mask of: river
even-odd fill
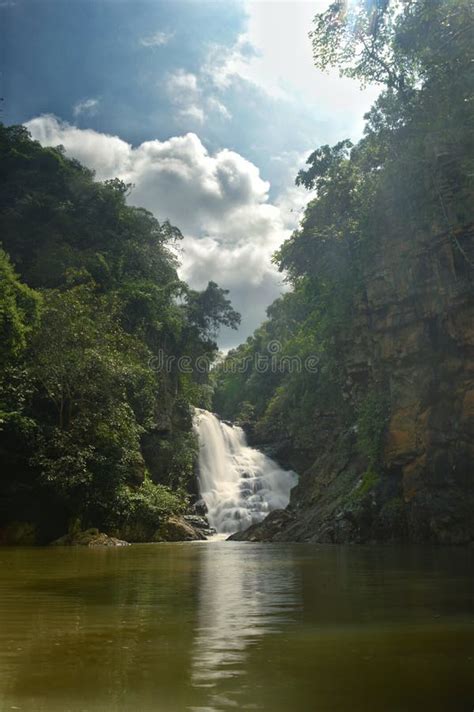
[[[34,712],[212,712],[219,710],[263,710],[270,712],[402,712],[471,710],[474,705],[474,617],[473,550],[266,544],[213,541],[182,544],[152,544],[113,549],[5,548],[0,551],[0,711],[19,710]]]

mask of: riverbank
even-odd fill
[[[173,515],[168,517],[154,530],[148,526],[123,527],[122,529],[102,532],[95,528],[82,529],[77,521],[73,523],[66,534],[52,541],[38,541],[35,524],[28,522],[14,522],[0,529],[0,546],[31,546],[48,544],[52,546],[73,546],[102,547],[127,546],[132,543],[180,542],[189,541],[203,541],[216,533],[205,517],[194,514],[186,514],[181,516]]]

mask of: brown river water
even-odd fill
[[[218,541],[197,543],[138,545],[122,549],[16,548],[0,550],[0,711],[37,712],[209,712],[221,710],[264,710],[270,712],[472,712],[474,705],[474,550],[449,549],[260,544]]]

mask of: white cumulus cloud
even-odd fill
[[[301,110],[302,105],[310,108],[318,118],[332,121],[333,137],[328,136],[328,142],[347,136],[357,138],[363,131],[363,116],[378,95],[380,89],[371,85],[361,92],[358,81],[340,77],[336,68],[326,73],[316,69],[314,65],[311,42],[308,34],[312,27],[315,14],[328,8],[328,0],[295,0],[291,2],[271,0],[246,0],[247,25],[246,30],[232,46],[216,43],[209,47],[207,60],[202,69],[202,75],[219,90],[225,90],[243,81],[254,85],[271,97],[294,104],[296,110]]]
[[[94,170],[98,179],[103,180],[122,174],[130,158],[131,146],[118,137],[99,133],[90,129],[81,129],[62,121],[51,115],[43,115],[29,121],[25,124],[35,139],[45,146],[63,145],[70,157],[76,158],[84,164]]]
[[[167,82],[168,91],[176,96],[176,98],[180,98],[187,99],[190,95],[195,96],[198,90],[197,83],[197,78],[195,74],[179,69],[169,75]]]
[[[94,115],[97,111],[99,103],[99,99],[95,98],[88,98],[77,102],[73,108],[73,114],[76,118],[82,114]]]
[[[198,86],[198,81],[195,74],[179,69],[167,75],[166,84],[166,90],[171,101],[177,108],[179,114],[182,118],[194,120],[199,123],[204,123],[205,114],[202,102],[201,92]]]
[[[176,106],[179,116],[184,119],[190,119],[202,124],[209,113],[216,114],[225,119],[230,119],[231,115],[229,111],[222,101],[212,94],[209,94],[209,88],[207,78],[202,76],[199,77],[192,73],[187,72],[183,69],[178,69],[168,75],[165,82],[165,89],[172,103]]]
[[[269,183],[261,178],[258,168],[239,154],[226,148],[210,154],[197,135],[192,133],[163,140],[151,140],[134,147],[118,137],[72,126],[51,115],[33,118],[26,124],[32,135],[44,145],[63,145],[68,155],[76,158],[95,171],[99,179],[118,177],[134,185],[129,202],[150,209],[160,220],[168,219],[184,233],[181,274],[194,288],[203,288],[210,279],[231,290],[234,306],[243,313],[243,327],[239,337],[227,336],[225,346],[234,344],[250,333],[263,319],[266,307],[282,290],[282,278],[271,263],[271,254],[290,233],[291,194],[282,198],[281,207],[268,201]]]

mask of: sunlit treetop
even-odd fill
[[[459,47],[461,40],[467,43],[471,42],[474,29],[474,7],[470,0],[335,0],[326,11],[315,16],[313,29],[310,33],[315,65],[322,70],[337,66],[342,75],[359,79],[363,85],[370,83],[378,83],[395,90],[403,92],[422,83],[429,69],[435,64],[442,64],[453,59],[451,55],[452,47]]]

